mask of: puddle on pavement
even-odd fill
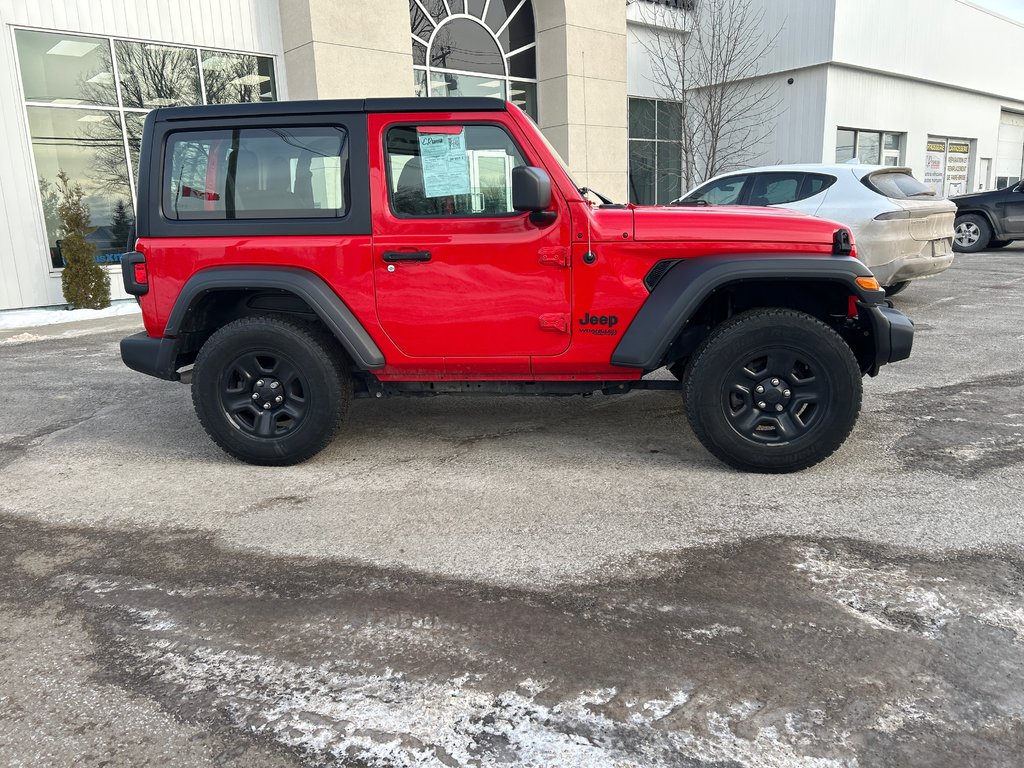
[[[1018,765],[1024,742],[1024,568],[1017,558],[992,553],[938,559],[848,541],[772,538],[648,559],[644,578],[624,578],[551,592],[513,590],[346,564],[305,562],[221,549],[203,534],[119,534],[45,527],[8,518],[0,523],[0,607],[29,611],[44,598],[57,597],[89,626],[106,679],[156,701],[172,715],[285,751],[304,764],[391,766],[809,766]]]

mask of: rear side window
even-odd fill
[[[747,204],[754,206],[782,205],[806,199],[815,195],[826,189],[836,181],[835,177],[822,174],[814,174],[792,171],[794,172],[773,172],[754,175]]]
[[[748,176],[744,175],[727,177],[710,183],[700,188],[685,198],[685,202],[703,202],[709,205],[740,205],[740,196]]]
[[[822,174],[805,174],[804,180],[801,187],[800,195],[796,200],[802,200],[816,195],[832,186],[837,181],[836,177]]]
[[[900,171],[875,172],[863,179],[863,183],[870,189],[886,197],[894,199],[905,199],[919,197],[935,197],[935,192],[908,173]]]
[[[162,204],[165,217],[172,220],[278,219],[342,217],[347,213],[349,152],[347,132],[338,126],[283,127],[179,132],[170,135],[167,142]]]
[[[513,168],[526,165],[523,155],[505,130],[497,126],[448,124],[428,126],[399,126],[389,129],[386,136],[387,164],[392,211],[399,217],[442,218],[488,217],[518,215],[512,206],[511,179]]]

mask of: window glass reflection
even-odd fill
[[[512,81],[510,84],[510,93],[509,100],[515,104],[536,120],[537,110],[537,84],[531,83]]]
[[[502,53],[491,34],[480,24],[469,19],[456,19],[441,26],[433,40],[430,51],[431,66],[439,68],[494,74],[502,76],[506,73]]]
[[[629,141],[629,171],[630,201],[639,205],[653,205],[656,200],[656,155],[655,142],[645,141]]]
[[[125,112],[125,124],[127,132],[128,145],[130,154],[129,159],[134,178],[137,184],[139,164],[139,156],[141,144],[143,128],[145,120],[145,114],[141,113]]]
[[[199,80],[195,48],[132,42],[117,40],[115,44],[123,106],[141,108],[193,105],[201,103]]]
[[[276,86],[273,69],[273,64],[270,58],[251,55],[202,50],[200,54],[207,104],[219,104],[270,101],[276,101]]]
[[[60,256],[61,235],[56,206],[58,202],[56,191],[58,173],[63,170],[70,178],[71,184],[80,184],[91,215],[91,225],[96,228],[88,238],[97,248],[98,256],[123,252],[126,248],[127,228],[131,222],[132,202],[119,117],[117,112],[29,106],[27,112],[52,264],[56,268],[63,266]]]
[[[467,75],[440,73],[434,72],[431,76],[431,92],[433,96],[459,96],[488,97],[505,99],[505,83],[504,79],[481,77]]]
[[[41,32],[18,29],[15,33],[25,101],[75,105],[116,106],[117,102],[108,39]]]

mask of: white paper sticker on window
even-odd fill
[[[421,129],[418,133],[425,194],[429,198],[470,194],[470,177],[464,130],[460,129],[458,133],[447,132],[441,133],[425,132]]]

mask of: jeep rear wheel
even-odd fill
[[[742,313],[715,328],[695,355],[685,378],[684,393],[689,420],[698,439],[713,455],[739,470],[773,473],[793,472],[818,464],[840,447],[852,430],[860,410],[862,388],[861,373],[853,352],[834,330],[807,314],[785,309],[763,309]]]
[[[261,465],[288,465],[307,460],[325,447],[348,414],[353,388],[347,369],[338,362],[338,353],[326,336],[289,321],[264,316],[239,319],[219,329],[204,344],[196,360],[192,380],[193,403],[200,422],[213,440],[226,452],[246,462]]]

